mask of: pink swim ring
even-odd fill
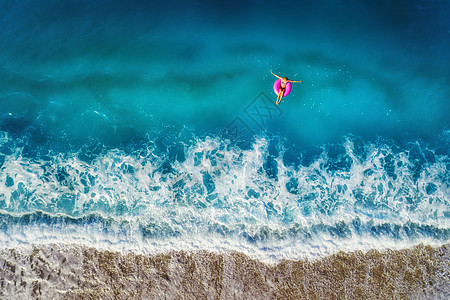
[[[281,84],[281,79],[277,79],[274,83],[273,88],[276,95],[278,95],[280,86]],[[286,96],[291,92],[292,88],[291,82],[288,82],[286,85],[285,92],[284,90],[283,96]]]

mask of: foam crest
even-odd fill
[[[440,245],[449,241],[449,216],[448,157],[416,145],[406,150],[382,141],[364,143],[348,136],[342,144],[323,146],[321,153],[296,164],[289,162],[284,145],[274,138],[258,137],[249,149],[240,149],[226,140],[208,137],[177,145],[179,156],[171,154],[172,148],[162,152],[151,140],[145,147],[129,152],[116,149],[102,150],[90,160],[82,159],[83,153],[50,154],[31,157],[23,156],[22,144],[3,135],[1,139],[3,156],[0,180],[0,206],[2,229],[1,240],[6,245],[13,246],[25,243],[39,243],[64,241],[124,249],[140,249],[145,252],[151,249],[177,247],[237,250],[275,258],[310,255],[314,256],[332,253],[346,249],[351,250],[406,246],[424,242],[435,245]],[[42,236],[32,237],[37,228],[42,232]]]

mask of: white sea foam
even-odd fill
[[[128,153],[115,149],[103,152],[89,162],[80,158],[82,153],[62,154],[29,158],[23,155],[20,147],[12,147],[14,152],[5,156],[0,177],[0,240],[3,247],[19,247],[51,243],[79,244],[114,250],[142,253],[161,252],[176,249],[207,249],[211,251],[237,250],[264,260],[288,258],[317,257],[343,251],[392,248],[397,249],[421,243],[437,246],[449,242],[449,212],[448,157],[434,154],[432,150],[421,149],[428,154],[411,154],[409,150],[400,150],[381,142],[365,144],[357,150],[352,139],[348,138],[340,147],[340,155],[330,155],[327,147],[308,163],[290,164],[285,161],[285,150],[281,143],[276,154],[269,154],[270,138],[257,138],[250,149],[243,150],[222,139],[207,137],[182,146],[185,159],[172,159],[165,153],[159,153],[151,141],[146,149]],[[4,146],[12,141],[5,135],[1,140]],[[431,160],[417,161],[427,155]]]

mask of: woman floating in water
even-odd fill
[[[275,74],[271,71],[272,74],[279,79],[275,81],[274,86],[274,90],[278,97],[277,98],[276,104],[279,105],[283,96],[287,96],[290,92],[292,88],[291,83],[292,82],[297,82],[299,83],[303,81],[294,81],[290,80],[286,77],[281,77]]]

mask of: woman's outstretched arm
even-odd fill
[[[283,79],[281,77],[273,73],[272,70],[270,72],[276,77],[280,79]]]

